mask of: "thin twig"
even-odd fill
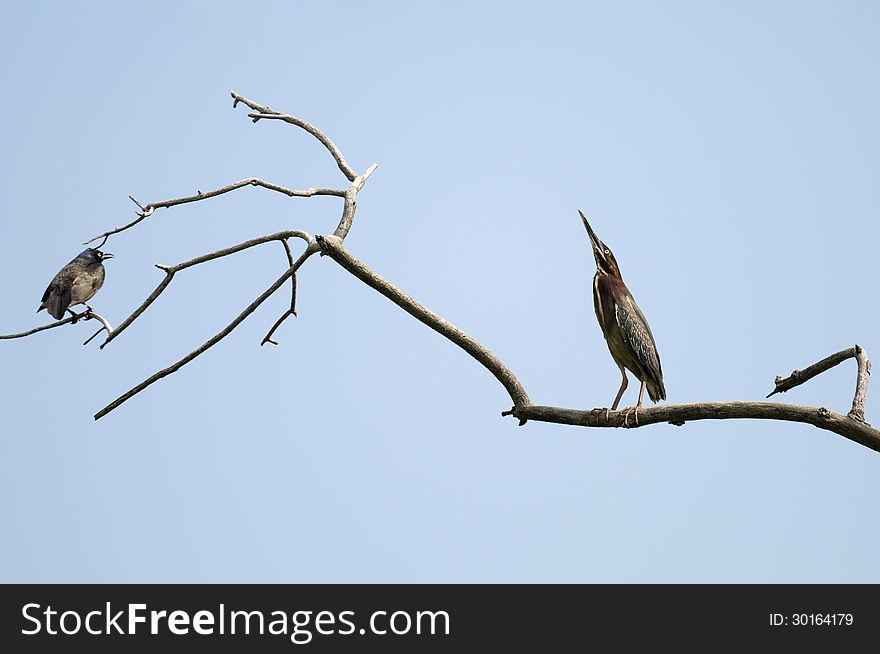
[[[82,244],[87,245],[101,238],[107,238],[112,235],[122,232],[135,226],[148,217],[153,214],[153,208],[143,213],[139,213],[136,219],[122,226],[109,230],[86,241]]]
[[[101,345],[102,349],[117,337],[153,303],[171,282],[176,273],[187,268],[219,258],[233,254],[258,245],[277,240],[285,242],[287,238],[299,238],[304,240],[309,247],[315,245],[315,237],[302,230],[285,230],[253,239],[225,248],[170,266],[155,264],[158,268],[164,271],[166,275],[153,292],[119,326],[116,330],[109,334],[107,338]]]
[[[107,320],[98,314],[91,310],[88,310],[85,315],[86,320],[93,319],[99,320],[104,325],[82,344],[86,345],[103,331],[107,332],[108,336],[113,333],[113,328]]]
[[[272,339],[273,334],[286,319],[291,316],[296,316],[296,302],[297,280],[296,274],[291,275],[291,301],[289,309],[283,313],[273,325],[267,334],[261,342],[261,346],[270,343],[277,346],[278,342]],[[294,259],[289,245],[286,239],[281,241],[284,247],[285,253],[290,266],[294,266]]]
[[[61,320],[22,332],[11,334],[0,335],[0,340],[23,338],[39,332],[55,328],[67,324],[71,323],[79,319],[79,316],[70,316]]]
[[[367,169],[364,174],[359,176],[352,182],[352,186],[355,187],[355,191],[360,191],[369,177],[373,174],[378,167],[379,163],[372,163]]]
[[[310,243],[304,252],[288,270],[284,273],[265,291],[222,330],[195,350],[173,364],[157,372],[106,406],[95,414],[94,419],[98,420],[155,382],[176,371],[206,351],[228,335],[244,320],[250,315],[267,299],[285,283],[307,259],[319,249],[316,245]]]
[[[297,126],[311,134],[321,142],[334,158],[339,168],[350,181],[356,180],[357,175],[347,162],[338,147],[320,130],[306,121],[291,115],[275,111],[260,105],[232,91],[231,94],[234,100],[233,107],[234,109],[240,101],[255,111],[247,115],[256,122],[261,119],[280,120]]]
[[[349,165],[336,145],[322,132],[308,122],[291,115],[279,113],[251,112],[253,113],[248,113],[248,117],[252,118],[254,122],[264,119],[271,120],[280,120],[298,126],[314,136],[324,145],[335,159],[340,170],[351,181],[355,179],[357,174]]]
[[[272,338],[274,333],[286,319],[292,315],[296,316],[295,311],[287,310],[278,318],[260,344],[262,346],[268,343],[278,346],[279,343]],[[295,276],[291,277],[295,279]]]
[[[258,186],[293,197],[304,197],[323,196],[346,197],[347,190],[326,188],[311,188],[300,190],[288,188],[256,178],[250,177],[205,193],[200,191],[193,195],[150,203],[146,205],[142,205],[131,196],[129,196],[142,210],[136,219],[127,224],[107,231],[86,241],[85,244],[122,232],[136,225],[154,213],[156,209],[173,207],[182,204],[199,201],[212,198],[248,186]]]
[[[515,376],[504,363],[472,337],[423,305],[418,302],[394,285],[380,276],[353,256],[343,247],[341,239],[334,236],[316,236],[322,253],[329,256],[346,270],[375,290],[382,294],[407,312],[463,349],[493,374],[506,389],[516,407],[525,407],[531,403],[524,388]]]
[[[141,305],[137,308],[120,324],[116,330],[109,334],[105,340],[98,348],[102,349],[112,341],[143,313],[171,282],[174,274],[166,271],[166,276],[148,297],[144,301]]]
[[[291,278],[291,299],[290,310],[293,315],[296,316],[295,306],[296,308],[296,292],[297,290],[296,277],[295,273]],[[294,262],[293,254],[287,239],[283,239],[281,243],[284,249],[286,257],[290,266],[293,266]],[[317,241],[309,241],[313,243]]]
[[[774,381],[775,387],[766,397],[768,398],[777,393],[783,393],[797,386],[822,373],[848,359],[856,356],[855,348],[851,347],[831,355],[810,366],[803,370],[794,370],[786,379],[778,375]]]
[[[112,328],[107,320],[99,314],[90,309],[84,312],[70,316],[58,321],[22,332],[13,334],[0,335],[0,340],[4,340],[21,338],[29,336],[33,334],[76,322],[80,320],[86,321],[91,319],[95,319],[101,322],[105,326],[86,341],[84,345],[91,341],[98,334],[106,329],[108,332],[112,332]]]

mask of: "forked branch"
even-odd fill
[[[714,402],[674,405],[661,405],[639,409],[637,423],[630,418],[626,409],[607,413],[604,409],[588,411],[545,406],[515,407],[501,414],[517,417],[521,425],[530,420],[596,427],[637,427],[666,422],[680,426],[689,421],[712,419],[766,419],[807,423],[833,432],[876,451],[880,451],[880,432],[864,421],[864,406],[867,396],[868,377],[871,365],[863,348],[855,346],[834,354],[801,371],[796,370],[788,378],[776,377],[776,389],[768,395],[789,390],[853,356],[858,360],[857,381],[853,407],[845,417],[826,408],[764,402]]]
[[[104,239],[132,228],[153,214],[155,210],[208,199],[249,186],[258,186],[294,197],[332,196],[345,197],[346,189],[312,188],[301,190],[291,189],[256,178],[248,178],[207,192],[198,191],[193,195],[154,202],[143,205],[133,196],[129,196],[140,210],[134,220],[119,227],[104,232],[83,243],[87,245],[99,239]]]
[[[274,345],[278,345],[277,341],[272,339],[273,334],[287,318],[291,316],[296,316],[296,295],[297,287],[296,274],[291,275],[291,301],[289,309],[284,312],[273,325],[267,334],[261,342],[261,346],[270,343]],[[281,241],[285,251],[286,256],[291,267],[294,265],[294,259],[289,245],[286,239]]]
[[[175,372],[194,359],[212,347],[228,335],[267,299],[285,283],[308,258],[318,250],[317,245],[309,244],[305,251],[290,268],[222,330],[195,350],[171,365],[157,372],[122,395],[94,415],[96,421],[120,405],[152,384],[166,376]]]
[[[261,119],[280,120],[301,128],[314,136],[324,145],[334,158],[339,168],[350,181],[354,181],[358,174],[349,166],[338,147],[324,133],[308,122],[291,115],[273,110],[268,107],[260,105],[232,91],[233,103],[233,109],[241,102],[250,108],[255,112],[247,114],[255,123]]]
[[[192,352],[167,368],[159,371],[139,384],[97,413],[95,419],[102,417],[158,380],[176,371],[211,347],[228,334],[281,286],[289,277],[291,281],[291,305],[273,325],[261,343],[278,344],[273,338],[274,333],[287,318],[296,314],[296,270],[319,248],[314,237],[300,230],[289,230],[257,238],[171,266],[156,265],[165,272],[165,277],[150,294],[115,331],[108,330],[108,337],[101,346],[103,348],[129,327],[168,287],[176,273],[189,267],[234,254],[251,247],[275,240],[280,241],[284,247],[289,266],[283,275],[223,330]],[[259,186],[295,197],[309,197],[317,195],[330,195],[343,198],[343,207],[339,223],[334,233],[341,241],[350,231],[356,211],[356,196],[377,166],[373,163],[362,175],[358,175],[348,164],[339,149],[325,134],[309,123],[298,118],[269,109],[233,92],[233,109],[241,102],[257,112],[251,115],[255,122],[261,118],[277,119],[300,127],[314,136],[327,148],[350,183],[346,189],[312,188],[300,191],[284,187],[256,178],[248,178],[209,192],[142,205],[135,197],[129,196],[140,210],[135,220],[121,227],[109,230],[89,241],[104,239],[133,227],[152,214],[156,209],[209,199],[248,186]],[[305,239],[308,247],[295,262],[287,240],[294,237]]]
[[[301,230],[287,230],[256,238],[185,261],[172,266],[157,264],[156,267],[164,271],[166,275],[153,292],[110,334],[100,347],[103,348],[116,338],[140,316],[162,293],[168,286],[177,272],[216,259],[234,254],[252,247],[273,241],[282,241],[289,252],[289,247],[285,244],[288,238],[301,238],[312,248],[315,244],[315,238],[310,234]],[[290,263],[291,268],[293,264],[292,257]]]
[[[833,432],[880,453],[880,431],[861,421],[831,411],[823,407],[812,407],[770,402],[706,402],[704,403],[660,405],[639,409],[637,425],[629,416],[627,428],[634,428],[661,423],[682,425],[686,422],[700,420],[751,419],[778,420],[805,423]],[[579,410],[547,406],[532,405],[506,411],[501,415],[511,415],[523,422],[528,420],[593,427],[624,427],[625,411],[613,411],[606,420],[605,410]]]
[[[6,340],[22,338],[44,331],[82,320],[86,321],[94,319],[102,323],[102,328],[86,340],[82,345],[86,345],[103,331],[107,331],[108,334],[112,333],[113,329],[109,322],[102,316],[89,308],[87,310],[79,314],[72,315],[57,321],[22,332],[18,333],[4,335],[0,335],[0,340]]]
[[[871,365],[863,348],[856,344],[856,345],[829,356],[803,370],[795,370],[786,378],[776,377],[774,390],[766,396],[768,398],[777,393],[783,393],[805,382],[850,358],[856,358],[858,367],[855,397],[848,417],[859,421],[864,422],[864,407],[867,397],[867,389]]]

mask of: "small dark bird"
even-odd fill
[[[596,315],[612,356],[622,373],[622,382],[611,408],[606,410],[606,419],[610,410],[616,410],[623,394],[628,385],[626,370],[631,371],[641,382],[638,402],[635,408],[635,420],[638,425],[638,411],[643,403],[645,388],[653,402],[667,399],[659,356],[651,330],[644,316],[624,282],[617,262],[612,252],[595,234],[583,213],[579,212],[590,239],[597,268],[593,281],[593,296]],[[634,409],[628,409],[623,419],[626,426],[630,411]]]
[[[67,310],[76,315],[69,307],[79,304],[84,304],[96,294],[103,284],[105,276],[105,271],[102,261],[114,256],[92,248],[87,248],[58,272],[49,285],[43,295],[41,304],[37,311],[44,309],[57,320],[61,320]]]

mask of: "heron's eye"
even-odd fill
[[[606,255],[610,255],[610,250],[606,249],[604,251],[605,256]]]

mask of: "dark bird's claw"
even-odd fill
[[[80,313],[77,313],[72,310],[68,309],[73,317],[70,324],[76,324],[80,319],[87,320],[91,319],[91,311],[90,307],[88,310]]]

